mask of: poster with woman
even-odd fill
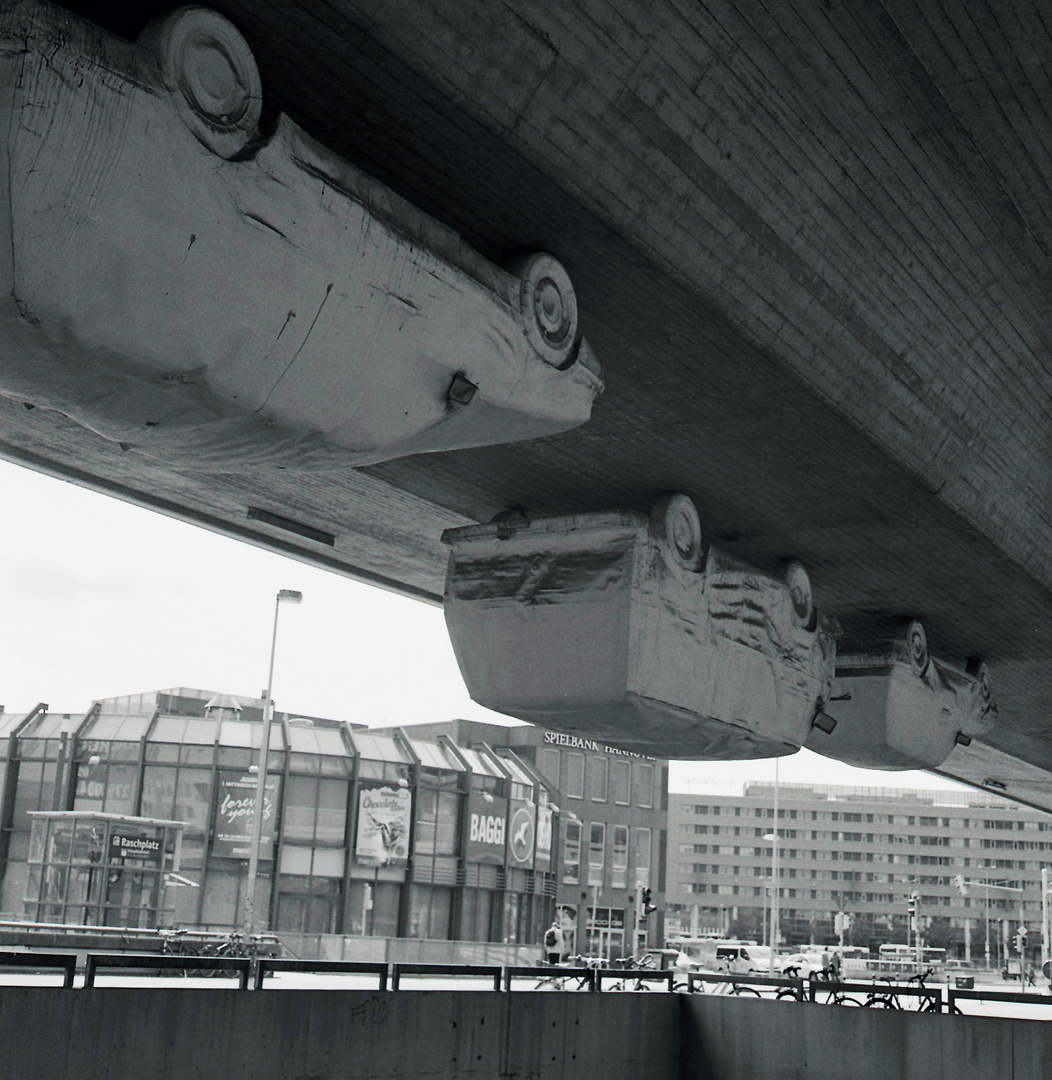
[[[363,786],[360,791],[355,858],[359,864],[397,867],[406,865],[411,817],[411,795],[408,789],[385,786]]]

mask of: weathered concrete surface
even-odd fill
[[[1052,1025],[1042,1021],[933,1015],[901,1011],[804,1004],[786,1008],[784,1003],[696,995],[683,998],[682,1080],[897,1080],[1033,1080],[1047,1075],[1052,1053]]]
[[[472,1077],[489,1080],[807,1080],[1033,1080],[1046,1075],[1052,1054],[1052,1025],[1038,1021],[955,1017],[698,995],[399,991],[267,990],[256,992],[156,988],[72,990],[4,986],[0,991],[0,1044],[3,1048],[3,1076],[18,1080],[292,1080],[364,1080]]]
[[[545,1080],[676,1080],[679,1074],[679,1012],[677,999],[662,995],[512,994],[472,991],[380,992],[317,990],[243,992],[114,988],[68,991],[51,988],[0,988],[0,1074],[15,1080],[140,1080],[363,1080],[470,1077]]]

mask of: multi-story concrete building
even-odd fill
[[[989,939],[992,959],[1006,956],[1005,943],[1025,924],[1031,947],[1041,939],[1041,868],[1052,864],[1052,816],[981,791],[930,791],[784,784],[778,786],[779,933],[783,944],[837,942],[841,930],[845,943],[873,947],[884,942],[907,942],[908,897],[915,893],[922,935],[929,946],[949,948],[951,955],[983,957]],[[748,783],[742,796],[675,794],[670,795],[670,859],[667,901],[670,933],[719,932],[768,940],[775,831],[775,784]]]

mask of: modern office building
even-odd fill
[[[558,799],[560,866],[556,896],[568,951],[614,958],[646,946],[661,946],[664,942],[668,809],[668,762],[618,750],[599,740],[586,739],[529,725],[512,727],[456,719],[448,723],[415,725],[405,730],[426,740],[446,736],[462,746],[507,745],[553,787]],[[646,913],[647,899],[654,910]]]
[[[402,938],[535,945],[554,916],[558,852],[552,847],[555,787],[505,744],[476,749],[328,720],[278,712],[272,726],[263,811],[255,926],[299,937]],[[43,705],[25,715],[0,714],[0,918],[231,930],[243,926],[264,702],[182,688],[98,701],[82,716],[52,713]]]
[[[948,948],[948,955],[984,959],[1009,956],[1006,945],[1024,924],[1031,948],[1041,940],[1041,869],[1052,864],[1052,816],[981,791],[925,791],[790,784],[777,787],[777,829],[780,938],[784,944],[833,943],[844,933],[844,943],[873,947],[886,942],[907,942],[909,897],[916,894],[917,916],[926,945]],[[751,783],[741,796],[673,794],[670,798],[669,932],[688,936],[708,931],[769,941],[775,826],[775,784]]]

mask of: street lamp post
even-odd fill
[[[774,824],[772,833],[765,835],[764,839],[772,841],[771,898],[770,927],[770,948],[769,971],[773,973],[775,969],[775,955],[780,936],[779,919],[779,848],[778,844],[779,812],[779,759],[776,757],[773,806]]]
[[[283,589],[277,593],[276,598],[263,724],[257,766],[257,780],[246,888],[245,913],[245,928],[248,935],[255,934],[256,924],[255,900],[264,811],[265,790],[271,728],[273,719],[272,690],[279,610],[282,602],[299,603],[302,599],[302,592]]]

